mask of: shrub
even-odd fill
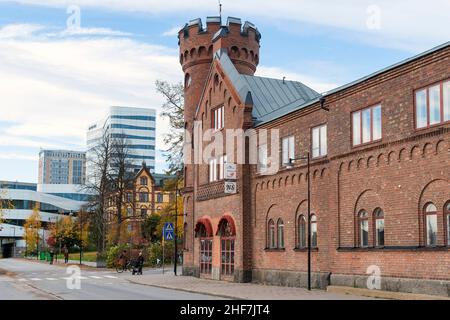
[[[150,265],[155,266],[157,263],[157,259],[160,259],[162,263],[163,255],[163,250],[162,245],[160,242],[156,242],[151,244],[148,249],[148,260]],[[173,242],[165,242],[164,255],[165,255],[164,262],[167,263],[173,263],[174,247]]]
[[[107,250],[106,257],[106,261],[107,267],[111,268],[115,267],[115,264],[120,254],[123,250],[127,250],[129,248],[125,245],[121,245],[117,246],[112,246]]]

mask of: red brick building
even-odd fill
[[[259,143],[259,164],[237,164],[237,194],[224,193],[223,163],[230,162],[230,154],[216,154],[205,164],[187,164],[184,195],[186,212],[185,229],[184,273],[207,278],[295,286],[306,286],[307,256],[306,252],[308,181],[306,161],[299,160],[287,167],[287,160],[311,155],[311,215],[313,287],[325,288],[328,284],[367,287],[367,277],[375,270],[381,275],[381,289],[449,295],[450,285],[450,42],[322,95],[299,82],[263,78],[254,76],[259,60],[261,35],[253,24],[231,17],[223,27],[219,18],[209,17],[204,28],[200,19],[193,20],[180,31],[180,60],[185,76],[185,114],[186,128],[195,141],[194,121],[202,121],[202,129],[224,132],[228,129],[280,129],[280,146],[274,154],[266,154],[271,148],[270,141],[264,146]],[[277,174],[269,175],[262,173],[267,156],[280,157]],[[243,149],[248,161],[250,147],[248,140]]]

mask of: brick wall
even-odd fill
[[[296,156],[302,156],[311,150],[311,129],[326,122],[328,127],[328,156],[311,162],[311,208],[318,218],[318,249],[312,253],[313,272],[365,276],[368,266],[379,265],[382,275],[393,277],[450,280],[450,262],[449,247],[445,245],[443,208],[450,198],[450,126],[448,122],[426,130],[416,130],[414,116],[414,90],[450,78],[450,48],[447,47],[330,95],[326,99],[327,113],[317,104],[275,120],[258,129],[280,129],[281,138],[294,135]],[[185,266],[191,270],[199,267],[199,240],[194,238],[193,230],[197,221],[206,215],[212,223],[215,235],[221,218],[225,214],[233,215],[237,228],[235,265],[238,273],[253,270],[274,270],[304,272],[307,268],[307,253],[303,250],[296,250],[297,218],[300,214],[307,214],[307,170],[305,162],[299,161],[293,169],[282,168],[275,176],[263,176],[258,174],[254,165],[238,166],[239,194],[231,196],[224,195],[218,183],[209,184],[208,165],[195,165],[189,171],[185,198],[188,228],[188,250],[185,254]],[[225,106],[225,129],[245,128],[249,121],[248,107],[239,99],[231,82],[221,71],[220,63],[205,64],[194,87],[187,90],[189,106],[188,116],[204,122],[204,130],[211,128],[211,111],[218,106]],[[351,112],[376,104],[382,105],[382,141],[355,148],[351,145]],[[423,206],[432,201],[438,208],[438,248],[424,248]],[[285,248],[281,250],[267,250],[267,221],[272,218],[275,222],[282,218],[285,226]],[[373,211],[381,207],[385,217],[385,248],[374,248]],[[369,248],[359,248],[357,213],[363,209],[370,213]],[[213,268],[220,269],[220,237],[214,236]],[[215,44],[214,51],[221,45],[242,47],[249,44],[231,37],[221,44]],[[197,39],[190,38],[190,42],[181,44],[182,52]],[[241,72],[251,72],[234,60]],[[246,277],[238,276],[235,280],[242,281]]]

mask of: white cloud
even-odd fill
[[[130,36],[133,34],[114,30],[107,28],[85,28],[79,27],[81,28],[73,28],[67,29],[59,33],[55,34],[55,35],[64,37],[65,36],[118,36],[125,37]]]
[[[49,148],[62,147],[79,148],[84,146],[86,130],[89,124],[103,117],[106,110],[111,105],[137,106],[159,109],[163,99],[155,92],[154,82],[159,78],[173,82],[183,78],[177,57],[177,51],[161,46],[141,43],[128,38],[94,37],[45,37],[43,31],[37,36],[33,36],[34,32],[44,30],[33,26],[22,25],[21,28],[7,26],[1,29],[9,36],[0,39],[0,87],[2,122],[11,123],[1,128],[0,147],[37,147]],[[162,136],[169,131],[167,122],[158,119],[157,125],[158,137]],[[158,148],[165,148],[161,137],[157,141]],[[20,29],[28,32],[10,31]]]
[[[181,30],[181,27],[174,27],[164,32],[162,35],[166,37],[173,37],[178,35],[180,30]]]
[[[16,39],[30,36],[34,33],[43,29],[43,26],[39,25],[31,24],[11,24],[0,28],[0,40],[3,39]]]
[[[450,37],[450,31],[448,15],[450,11],[450,2],[446,0],[439,0],[429,1],[425,3],[421,0],[349,0],[345,1],[325,0],[320,1],[300,0],[288,0],[270,1],[253,0],[241,1],[223,0],[224,15],[239,16],[246,19],[272,22],[290,29],[294,32],[302,27],[299,23],[308,23],[319,26],[331,27],[330,32],[340,34],[343,30],[348,38],[355,41],[369,43],[373,45],[398,48],[417,52],[447,41]],[[73,0],[69,1],[61,0],[17,0],[21,3],[57,7],[65,7],[74,3],[83,8],[98,8],[121,11],[135,11],[154,14],[164,14],[168,15],[181,12],[192,14],[192,18],[206,16],[218,12],[217,1],[205,0],[192,1],[178,0],[165,1],[159,0]],[[381,23],[379,29],[369,29],[367,23],[373,16],[368,8],[375,5],[379,8]]]
[[[0,159],[8,159],[23,160],[34,161],[38,161],[39,159],[38,155],[33,156],[33,155],[26,154],[22,153],[0,153]]]
[[[259,66],[256,73],[257,76],[268,77],[270,78],[281,79],[286,76],[286,80],[294,81],[298,81],[308,86],[318,92],[323,93],[336,88],[340,85],[322,80],[308,76],[290,71],[277,67]]]

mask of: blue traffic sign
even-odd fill
[[[165,240],[170,241],[170,240],[174,240],[174,227],[173,223],[166,223],[164,226],[163,231],[163,235]]]

